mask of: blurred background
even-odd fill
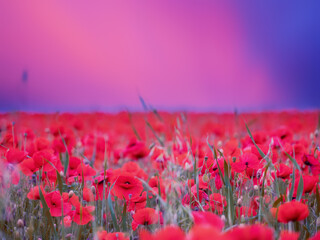
[[[320,1],[260,1],[255,0],[235,1],[191,1],[187,0],[135,1],[90,1],[68,0],[47,1],[33,0],[31,1],[0,1],[0,111],[39,111],[43,112],[66,111],[119,111],[127,108],[134,111],[143,109],[138,96],[142,96],[147,103],[161,110],[232,111],[236,108],[243,111],[293,109],[320,109]]]

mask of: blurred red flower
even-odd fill
[[[156,210],[152,208],[145,208],[139,210],[133,215],[132,228],[135,231],[139,225],[149,225],[154,224],[158,222],[160,216],[158,212],[154,211]]]
[[[134,176],[130,174],[126,173],[120,173],[120,175],[116,178],[115,182],[116,181],[114,186],[111,192],[120,199],[124,199],[129,200],[129,199],[140,195],[143,189],[142,183]]]

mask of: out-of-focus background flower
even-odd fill
[[[34,1],[0,1],[0,111],[26,110],[31,111],[113,111],[122,110],[126,107],[133,110],[140,110],[139,94],[149,103],[162,110],[200,110],[231,111],[236,108],[242,110],[265,110],[294,108],[307,109],[320,107],[320,1],[208,1],[171,0],[163,1],[83,1],[76,0]]]

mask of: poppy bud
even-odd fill
[[[259,187],[256,185],[254,185],[254,190],[257,191],[259,190]]]
[[[257,179],[261,179],[260,178],[262,174],[262,170],[260,169],[259,168],[256,175]]]
[[[74,194],[75,193],[71,190],[72,191],[69,191],[68,195],[70,199]]]
[[[73,234],[71,233],[70,233],[66,235],[66,238],[68,238],[72,239],[73,238]]]
[[[21,228],[24,226],[24,223],[22,219],[19,219],[17,222],[17,226]]]
[[[187,163],[185,165],[185,169],[187,170],[191,168],[193,166],[191,164]]]

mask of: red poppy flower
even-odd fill
[[[260,131],[261,132],[256,132],[252,134],[256,144],[265,144],[267,139],[266,136],[267,136],[266,132]],[[253,145],[253,143],[250,137],[251,136],[246,136],[245,138],[241,140],[241,141],[243,148],[247,147],[248,146]]]
[[[318,232],[318,233],[313,236],[314,237],[309,238],[309,240],[320,240],[320,232]]]
[[[61,195],[59,191],[55,191],[45,195],[45,199],[47,204],[50,209],[50,214],[55,217],[62,216],[62,208],[63,210],[63,214],[66,215],[71,212],[72,206],[68,201],[68,194],[64,195]]]
[[[129,159],[137,160],[145,157],[149,154],[149,150],[148,149],[145,145],[145,143],[137,140],[131,140],[127,147],[126,148],[123,153],[124,157],[131,158]]]
[[[308,206],[300,202],[295,201],[291,201],[283,204],[279,206],[278,211],[278,221],[280,222],[287,223],[291,221],[300,221],[308,217],[309,213]],[[274,217],[276,216],[276,209],[272,210],[274,211],[271,211]]]
[[[262,240],[273,240],[274,236],[273,229],[270,228],[261,224],[253,224],[255,225],[239,226],[234,228],[226,234],[229,238],[233,240],[255,240],[257,239]]]
[[[309,167],[310,167],[310,169],[313,175],[317,175],[320,174],[320,163],[313,155],[309,155],[305,154],[302,156],[302,160],[305,165]]]
[[[92,192],[91,188],[85,187],[83,189],[83,200],[87,201],[88,202],[94,201],[94,196]]]
[[[185,234],[179,227],[175,226],[166,226],[166,227],[155,232],[153,235],[149,232],[145,230],[141,230],[139,233],[140,240],[185,240]]]
[[[204,173],[212,172],[212,168],[214,164],[215,160],[214,161],[213,157],[209,156],[205,156],[205,157],[199,159],[198,164],[198,168],[200,169],[201,167],[201,174],[206,174]]]
[[[35,139],[34,144],[35,142],[36,151],[40,151],[43,150],[48,149],[50,145],[50,141],[46,138],[42,137],[38,137],[40,138]]]
[[[97,175],[96,174],[96,170],[93,169],[90,165],[86,165],[82,163],[78,165],[77,170],[78,176],[83,177],[81,176],[85,177],[89,177]]]
[[[289,179],[290,177],[290,173],[291,175],[293,171],[292,168],[291,168],[286,165],[282,163],[279,163],[279,166],[277,168],[277,177],[281,178],[282,179]]]
[[[164,149],[157,146],[151,150],[151,157],[153,168],[158,170],[160,173],[166,168],[167,164],[167,163],[169,159],[166,155]]]
[[[143,192],[141,196],[137,196],[128,200],[128,212],[132,211],[136,211],[140,209],[146,208],[147,192]]]
[[[224,228],[224,223],[219,216],[213,213],[209,212],[203,212],[193,211],[192,214],[194,222],[194,224],[198,225],[202,224],[207,225],[209,225],[216,228],[220,231]]]
[[[149,181],[148,183],[149,185],[152,189],[152,191],[150,191],[150,195],[154,195],[159,194],[159,187],[160,189],[160,191],[162,199],[166,200],[166,193],[165,189],[164,184],[161,178],[159,180],[159,177],[152,177]],[[159,185],[160,183],[160,186]]]
[[[31,158],[27,158],[19,164],[19,167],[22,172],[23,173],[27,176],[30,176],[35,172],[39,170],[39,167],[36,166],[33,159]]]
[[[303,181],[303,194],[308,193],[310,193],[315,187],[318,181],[318,176],[316,176],[304,175],[303,177],[302,175]],[[293,198],[297,197],[296,196],[299,183],[300,178],[298,174],[297,175],[295,178],[294,189]],[[290,186],[291,188],[291,183]]]
[[[151,208],[146,208],[138,210],[133,216],[132,227],[132,229],[135,231],[138,226],[141,225],[149,225],[154,224],[158,222],[160,216],[159,213],[156,212],[155,209]]]
[[[296,232],[291,232],[284,230],[282,230],[280,234],[280,236],[279,240],[298,240],[299,238],[300,233]]]
[[[232,139],[226,143],[225,144],[223,147],[223,152],[225,156],[234,157],[239,157],[241,153],[240,149],[239,149],[237,140],[236,139]]]
[[[96,174],[96,170],[91,167],[91,166],[87,164],[82,163],[80,164],[79,164],[76,170],[76,171],[75,175],[68,178],[68,182],[71,183],[75,182],[76,181],[81,182],[83,177],[84,179],[84,181],[88,181],[92,180],[93,176],[97,175]]]
[[[72,219],[71,216],[67,215],[68,216],[65,216],[63,220],[64,222],[64,227],[68,228],[71,227],[72,223]]]
[[[195,225],[188,234],[187,239],[190,240],[206,240],[219,239],[224,240],[228,239],[221,233],[220,233],[218,229],[209,225]]]
[[[199,208],[199,202],[201,205],[203,201],[208,201],[209,199],[208,195],[203,191],[201,190],[199,190],[199,199],[197,199],[197,191],[196,186],[193,186],[191,189],[191,195],[190,197],[189,193],[184,196],[182,200],[182,204],[185,205],[190,205],[191,203],[191,207],[192,209]],[[205,205],[204,203],[203,205]]]
[[[133,162],[131,161],[126,163],[121,167],[122,172],[131,174],[138,177],[139,178],[146,180],[148,179],[148,175],[142,170],[136,162]]]
[[[54,169],[55,168],[51,165],[55,165],[57,161],[57,157],[55,156],[51,150],[43,150],[35,153],[34,153],[32,158],[34,163],[35,167],[39,169],[43,168],[44,171],[49,171]]]
[[[227,205],[227,203],[225,197],[218,193],[214,193],[209,197],[210,201],[210,204],[213,211],[217,211],[221,215],[224,209]]]
[[[256,170],[260,168],[260,166],[259,168],[260,163],[257,156],[255,154],[249,153],[244,153],[241,157],[240,155],[239,161],[232,164],[232,167],[234,171],[240,173],[246,170],[247,168],[251,168]]]
[[[133,197],[139,196],[143,190],[143,186],[141,182],[134,176],[130,174],[125,173],[121,173],[116,179],[116,182],[112,190],[112,193],[120,199],[124,199],[128,200]]]
[[[99,231],[101,232],[97,232],[97,234],[98,240],[129,240],[129,237],[127,237],[121,232],[117,232],[109,233],[106,231]]]
[[[40,200],[39,186],[34,186],[36,187],[31,188],[28,194],[27,193],[27,198],[31,200]],[[46,194],[43,188],[44,187],[40,187],[41,190],[43,195],[45,196]]]
[[[95,209],[95,207],[93,206],[82,206],[81,204],[77,206],[76,205],[76,209],[73,213],[73,221],[79,225],[85,225],[87,224],[94,219],[92,213]]]
[[[243,207],[237,207],[236,210],[236,215],[237,217],[246,216],[250,217],[258,215],[257,214],[257,212],[251,207],[241,206]]]
[[[78,175],[77,169],[81,162],[81,159],[80,159],[76,157],[71,156],[69,159],[68,173],[70,177],[71,176]]]
[[[27,157],[28,153],[15,148],[12,148],[7,151],[6,156],[7,162],[14,164],[17,164],[21,162]]]
[[[105,200],[108,196],[109,192],[108,184],[106,183],[110,182],[111,177],[112,179],[113,173],[114,172],[112,169],[108,169],[105,173],[101,172],[100,175],[93,180],[93,183],[95,187],[96,192],[96,196],[95,200],[102,200],[104,195]],[[105,190],[104,194],[103,191],[103,190]]]

